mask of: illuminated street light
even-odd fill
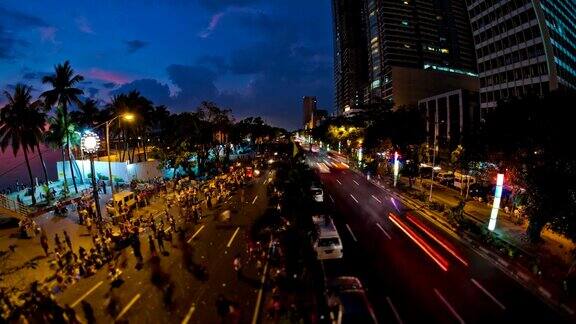
[[[489,221],[488,228],[490,231],[494,231],[497,219],[499,209],[500,205],[503,185],[504,179],[504,174],[499,173],[497,176],[497,180],[496,185],[493,206],[491,212],[490,220]]]
[[[398,152],[395,152],[394,155],[394,187],[396,187],[397,183],[398,176],[399,172],[399,156]]]
[[[100,147],[100,140],[98,136],[94,132],[90,131],[85,131],[81,139],[81,148],[83,152],[89,156],[90,162],[91,171],[92,185],[93,197],[96,209],[96,213],[99,225],[100,227],[102,223],[102,216],[99,203],[98,190],[96,182],[95,173],[94,160],[94,156],[98,151]]]

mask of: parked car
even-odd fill
[[[488,186],[478,183],[474,183],[470,185],[468,195],[474,198],[481,199],[481,201],[486,201],[488,197],[488,194],[491,192],[492,188]]]
[[[333,323],[343,324],[352,323],[378,323],[372,306],[367,297],[364,289],[359,279],[351,276],[342,276],[330,281],[327,286],[326,296],[329,309],[332,313],[334,319]]]

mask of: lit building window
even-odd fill
[[[408,22],[404,20],[403,22],[402,20],[402,25],[407,26],[408,26]]]
[[[380,86],[380,80],[378,79],[376,80],[374,80],[371,85],[371,89],[374,89]]]

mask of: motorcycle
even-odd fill
[[[54,210],[54,215],[63,217],[67,216],[68,211],[65,205],[61,204],[62,203],[57,203]]]

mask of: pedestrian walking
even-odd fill
[[[86,216],[85,219],[86,228],[87,228],[89,234],[91,234],[92,230],[92,220],[90,216]]]
[[[81,302],[83,313],[84,311],[84,316],[88,324],[91,324],[96,323],[96,319],[94,315],[94,311],[93,308],[90,303],[84,300],[82,300]]]
[[[242,266],[240,256],[241,255],[237,254],[233,261],[233,268],[236,273],[238,278],[239,278],[242,276],[241,269],[242,271]]]
[[[79,324],[80,322],[77,317],[76,314],[75,310],[67,304],[64,307],[64,314],[66,317],[68,321],[67,323],[72,324]]]
[[[57,233],[56,233],[54,237],[55,247],[55,248],[57,251],[61,251],[62,248],[61,243],[60,237],[59,237]]]
[[[67,232],[64,229],[63,233],[64,239],[70,251],[74,250],[72,249],[72,245],[71,240]]]
[[[40,243],[43,249],[46,256],[50,255],[49,254],[48,248],[49,249],[48,243],[48,239],[45,230],[42,230],[40,238]]]
[[[156,235],[157,240],[158,244],[159,251],[162,253],[166,252],[164,245],[164,232],[161,228]]]
[[[148,235],[149,248],[150,250],[151,256],[155,256],[157,255],[156,248],[154,241],[151,235]]]

